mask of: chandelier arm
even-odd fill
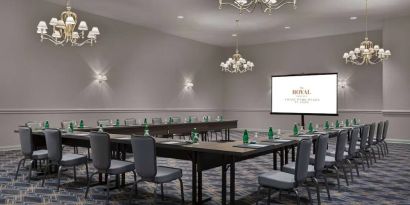
[[[284,6],[289,4],[293,4],[294,5],[294,9],[296,9],[296,0],[288,1],[290,0],[283,0],[274,4],[272,4],[272,9],[278,10],[279,9]]]
[[[65,39],[60,40],[62,41],[54,40],[56,39],[48,34],[42,34],[42,35],[41,39],[44,40],[48,40],[55,44],[56,45],[63,45],[63,44],[65,40]]]
[[[88,44],[93,45],[93,43],[96,41],[94,40],[89,38],[89,39],[86,40],[80,43],[74,42],[74,45],[80,47],[78,46],[82,46],[88,43]]]

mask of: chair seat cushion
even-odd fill
[[[285,172],[277,171],[272,171],[263,174],[258,177],[258,181],[261,186],[265,186],[274,188],[279,189],[290,189],[294,187],[295,183],[294,175]]]
[[[329,167],[333,166],[336,162],[334,157],[332,156],[327,156],[329,155],[325,156],[325,167]],[[314,165],[315,161],[315,156],[313,155],[311,155],[309,161],[310,164],[313,165]]]
[[[82,155],[67,153],[68,154],[63,154],[61,162],[62,167],[63,166],[74,166],[87,163],[87,157],[83,155]]]
[[[157,169],[157,173],[155,177],[155,182],[160,183],[165,183],[178,179],[182,177],[182,170],[177,168],[166,167],[162,166],[158,166]]]
[[[109,169],[108,168],[108,173],[111,174],[120,174],[133,171],[134,169],[135,171],[135,164],[132,162],[117,160],[111,160],[111,165]]]
[[[295,173],[295,169],[296,163],[294,162],[287,164],[283,167],[282,171],[288,173],[293,174]],[[315,173],[314,166],[310,165],[308,165],[308,177],[313,177]]]
[[[46,150],[35,150],[37,151],[33,151],[32,158],[37,160],[41,160],[49,158],[48,157],[48,151]]]

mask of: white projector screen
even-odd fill
[[[310,74],[296,75],[276,76],[272,76],[271,83],[271,114],[300,114],[323,115],[338,115],[338,84],[338,77],[337,73],[325,73],[323,74]]]

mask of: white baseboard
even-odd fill
[[[21,146],[19,145],[14,145],[10,146],[0,146],[0,151],[5,151],[20,150],[21,148]]]
[[[389,139],[388,138],[385,140],[389,143],[393,143],[404,144],[410,144],[410,140],[406,139]]]

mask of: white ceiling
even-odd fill
[[[323,36],[364,31],[364,0],[298,0],[296,11],[291,5],[284,7],[270,15],[265,14],[258,10],[253,13],[240,15],[236,9],[226,6],[222,10],[218,10],[218,0],[70,0],[74,10],[80,10],[141,26],[147,27],[178,36],[220,46],[231,46],[235,44],[232,35],[235,31],[234,19],[240,18],[240,44],[248,45]],[[384,20],[410,14],[410,0],[369,0],[369,30],[382,29]],[[65,0],[46,0],[46,1],[65,5]],[[353,21],[349,20],[349,16],[358,16],[357,20]],[[183,20],[177,19],[178,14],[185,16]],[[291,26],[291,29],[284,29],[285,26]]]

